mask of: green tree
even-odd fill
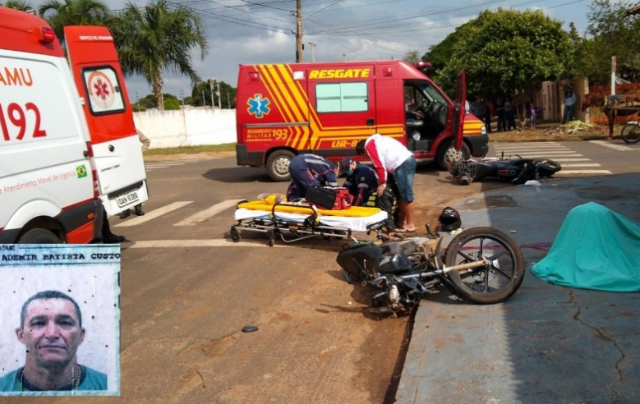
[[[190,99],[194,106],[212,106],[217,107],[222,106],[223,108],[228,107],[230,102],[233,108],[235,104],[236,89],[223,81],[217,82],[211,79],[208,80],[194,84]],[[213,102],[212,99],[212,89],[213,91]],[[218,97],[218,91],[220,96],[220,100]]]
[[[591,4],[588,19],[587,34],[592,36],[591,40],[586,41],[581,49],[581,55],[584,61],[580,67],[584,76],[588,77],[591,82],[610,83],[611,63],[612,56],[616,56],[619,75],[631,80],[640,80],[640,15],[626,16],[626,12],[633,4],[627,1],[621,2],[614,2],[607,0],[596,0]]]
[[[10,8],[22,11],[26,11],[35,10],[30,4],[29,1],[23,0],[9,0],[4,3],[4,7]]]
[[[64,38],[63,27],[71,25],[104,25],[105,21],[109,18],[110,10],[106,5],[99,0],[64,0],[64,2],[56,0],[48,0],[40,6],[38,10],[39,14],[49,22],[61,43],[64,43]]]
[[[194,69],[191,51],[196,49],[200,51],[201,58],[205,57],[208,47],[203,25],[200,16],[192,9],[182,6],[170,7],[166,0],[155,0],[141,9],[137,7],[131,2],[126,5],[123,12],[108,23],[115,41],[123,71],[127,75],[138,74],[145,78],[152,88],[157,100],[157,106],[161,110],[165,109],[162,95],[163,83],[162,73],[168,70],[189,76],[194,84],[200,80],[198,75]]]
[[[429,62],[431,64],[434,76],[438,76],[439,72],[443,70],[448,64],[454,53],[454,47],[457,42],[460,35],[459,33],[466,24],[457,28],[454,32],[450,34],[442,41],[436,45],[430,47],[428,52],[423,55],[422,60]]]
[[[191,96],[194,106],[211,106],[211,90],[210,86],[209,81],[199,81],[193,85]]]
[[[177,99],[173,98],[168,98],[170,99],[165,99],[164,102],[165,110],[180,110],[180,103]]]
[[[499,9],[495,11],[483,11],[478,18],[460,27],[457,40],[453,46],[454,51],[449,62],[442,72],[442,77],[452,86],[459,71],[465,68],[467,75],[468,93],[486,96],[501,93],[510,96],[517,108],[519,117],[522,122],[525,118],[524,105],[543,81],[563,78],[572,64],[573,50],[568,33],[562,30],[560,21],[550,19],[540,11],[521,11]]]
[[[219,84],[220,90],[221,104],[215,104],[218,105],[222,105],[223,108],[235,108],[236,102],[236,97],[237,89],[231,86],[222,80]],[[216,103],[218,102],[216,93]]]
[[[414,65],[421,61],[422,60],[419,55],[417,50],[411,50],[413,51],[409,51],[405,54],[403,59],[407,62],[413,65]]]

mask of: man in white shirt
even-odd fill
[[[400,218],[396,232],[416,232],[416,227],[414,221],[414,196],[412,188],[416,169],[416,161],[413,153],[397,140],[391,137],[375,134],[366,139],[359,141],[356,147],[357,154],[361,156],[368,155],[374,166],[379,179],[377,194],[382,195],[388,183],[399,202]]]

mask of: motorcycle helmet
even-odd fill
[[[459,151],[452,147],[450,147],[445,153],[445,154],[444,158],[446,163],[450,166],[454,164],[463,160],[463,156],[461,151]]]
[[[451,207],[445,207],[442,212],[438,219],[439,221],[441,231],[451,232],[456,230],[461,227],[461,220],[459,212],[455,209]]]

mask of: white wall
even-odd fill
[[[151,141],[150,148],[161,148],[232,143],[237,142],[235,126],[235,109],[188,108],[178,111],[161,111],[153,110],[133,113],[136,127],[144,133]]]

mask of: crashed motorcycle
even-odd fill
[[[427,225],[428,235],[423,237],[410,237],[400,241],[387,242],[379,245],[363,243],[342,246],[336,261],[342,269],[343,278],[351,284],[372,285],[381,290],[372,297],[372,312],[389,313],[394,317],[411,312],[423,296],[433,293],[444,287],[463,300],[478,304],[493,304],[505,301],[517,291],[523,281],[525,270],[523,254],[515,240],[503,232],[492,227],[480,227],[464,230],[454,236],[444,249],[442,245],[445,234],[432,233]]]
[[[506,159],[502,157],[498,159],[466,160],[459,160],[450,164],[449,172],[464,185],[468,185],[474,181],[486,179],[495,179],[513,183],[514,185],[523,184],[530,180],[536,180],[542,178],[551,177],[561,169],[561,164],[551,159],[537,158],[523,158],[519,156],[515,159]]]

